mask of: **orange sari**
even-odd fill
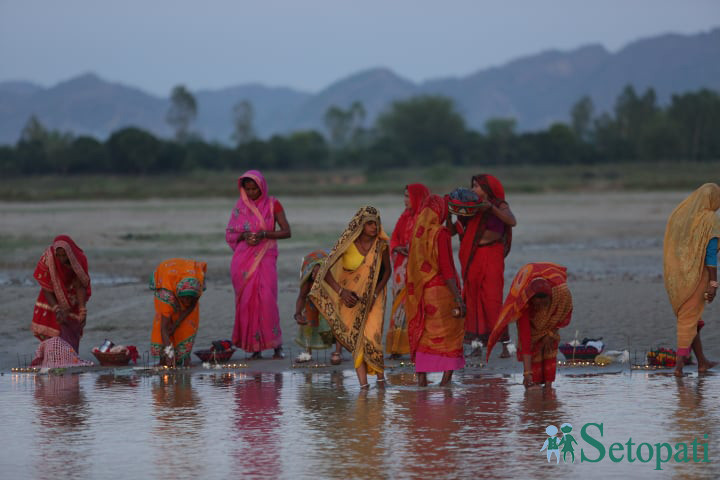
[[[713,183],[703,184],[674,209],[667,222],[663,245],[664,281],[673,310],[677,316],[677,333],[678,355],[688,356],[695,337],[704,324],[702,317],[705,306],[704,295],[710,278],[704,262],[707,245],[712,238],[720,237],[720,221],[716,213],[720,206],[720,187]]]
[[[464,366],[463,345],[465,318],[452,316],[452,312],[457,306],[453,292],[447,285],[445,276],[441,275],[440,248],[450,249],[450,235],[444,224],[447,213],[447,208],[443,199],[435,194],[427,198],[417,219],[410,246],[407,275],[407,289],[406,312],[409,319],[409,341],[412,358],[416,361],[416,371],[421,372],[455,370]],[[455,275],[456,286],[458,281]]]
[[[532,380],[536,383],[554,382],[559,339],[558,329],[566,326],[570,323],[572,311],[572,298],[567,285],[567,268],[551,263],[532,263],[526,265],[519,270],[512,283],[498,321],[489,338],[487,352],[487,361],[493,347],[511,322],[518,322],[518,340],[517,360],[522,361],[523,355],[528,354],[532,356]],[[543,293],[551,297],[550,307],[534,312],[530,305],[530,298],[539,293]]]
[[[160,358],[163,348],[163,343],[161,326],[163,317],[170,318],[174,324],[179,321],[180,313],[183,308],[180,299],[187,296],[199,298],[205,289],[205,275],[207,267],[206,263],[187,259],[176,258],[163,261],[154,272],[150,282],[150,289],[154,291],[155,314],[151,336],[151,345],[150,354],[155,358]],[[170,337],[178,364],[189,363],[192,350],[199,325],[199,303],[196,303],[195,308],[180,324],[176,324],[174,332]]]

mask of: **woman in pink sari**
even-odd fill
[[[277,302],[277,239],[290,238],[291,232],[282,206],[278,200],[268,194],[266,180],[258,170],[250,170],[241,176],[238,181],[240,196],[232,212],[226,231],[226,241],[233,251],[231,266],[231,274],[235,295],[236,313],[232,339],[235,345],[252,354],[251,359],[260,359],[262,350],[274,349],[274,358],[282,358],[282,339]],[[275,229],[276,223],[280,229]]]

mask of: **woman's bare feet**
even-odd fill
[[[500,355],[500,358],[510,358],[510,356],[511,356],[506,342],[503,342],[502,345],[502,351]]]
[[[450,383],[452,379],[453,371],[449,370],[444,372],[442,379],[439,385],[441,386],[445,386],[449,384]]]
[[[422,373],[418,373],[418,386],[421,387],[425,387],[428,385],[427,378],[427,374],[423,372]]]
[[[717,363],[719,362],[706,360],[702,362],[698,361],[698,373],[704,373],[711,369],[717,365],[719,364]]]

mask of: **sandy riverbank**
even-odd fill
[[[136,344],[140,351],[147,350],[153,313],[152,299],[145,280],[162,259],[178,256],[197,258],[208,262],[208,288],[201,300],[201,325],[196,348],[207,348],[213,339],[230,337],[234,314],[233,293],[229,275],[230,249],[224,244],[224,229],[233,201],[228,199],[50,202],[44,203],[0,203],[0,280],[2,300],[0,350],[0,371],[17,365],[18,358],[31,358],[37,343],[28,328],[38,288],[32,281],[32,271],[41,253],[56,234],[69,233],[87,253],[94,282],[85,335],[81,343],[81,357],[92,359],[90,349],[110,337],[115,343]],[[512,195],[508,196],[519,223],[515,231],[513,249],[506,262],[506,288],[518,268],[529,261],[553,261],[569,266],[575,309],[571,326],[562,331],[563,340],[571,340],[579,330],[579,337],[603,337],[609,348],[641,354],[653,345],[675,345],[675,321],[662,284],[662,238],[667,217],[684,193],[657,193],[615,193]],[[330,247],[360,204],[372,204],[380,208],[385,227],[390,231],[403,206],[399,196],[349,197],[281,198],[293,230],[293,238],[279,242],[279,307],[287,354],[299,352],[293,341],[296,331],[292,316],[297,290],[297,275],[301,257],[311,250]],[[706,312],[707,327],[702,333],[706,349],[712,356],[720,357],[720,328],[715,327],[718,307],[715,303]],[[510,371],[520,367],[515,361],[491,361],[491,367]],[[289,361],[283,361],[270,369],[289,367]]]

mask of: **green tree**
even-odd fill
[[[577,138],[584,141],[589,139],[591,132],[592,120],[594,112],[594,106],[591,98],[586,95],[573,105],[571,112],[571,121],[572,129]]]
[[[405,165],[427,165],[439,162],[450,162],[457,165],[462,162],[466,136],[466,127],[464,119],[456,110],[453,102],[450,98],[439,96],[418,96],[406,100],[394,102],[389,110],[381,115],[376,122],[376,130],[383,143],[394,153],[394,164]]]
[[[107,172],[110,167],[110,159],[104,145],[94,138],[87,136],[80,136],[73,141],[65,151],[67,171],[69,173]]]
[[[46,170],[57,173],[63,174],[68,173],[69,167],[69,163],[73,160],[66,153],[73,140],[73,134],[66,132],[62,132],[45,128],[35,115],[32,115],[21,132],[20,143],[26,146],[35,145],[33,148],[38,148],[42,151],[44,155],[32,155],[38,160],[43,157],[41,164],[37,164],[38,170]]]
[[[193,95],[182,85],[178,85],[173,88],[170,99],[171,104],[167,113],[166,118],[167,123],[175,130],[176,139],[181,142],[188,141],[190,134],[190,126],[197,116],[197,104]]]
[[[681,95],[673,95],[670,107],[668,109],[668,117],[677,127],[680,135],[681,149],[682,155],[687,158],[696,160],[703,159],[716,159],[720,158],[720,111],[720,94],[707,89],[703,89],[697,92],[686,93]]]
[[[242,100],[233,107],[233,121],[234,127],[232,136],[232,140],[238,145],[241,145],[254,139],[255,135],[253,123],[254,119],[254,110],[252,104],[247,100]]]
[[[112,163],[112,170],[119,173],[139,173],[144,174],[155,170],[162,147],[162,143],[149,132],[134,127],[130,127],[114,132],[105,144]]]
[[[329,107],[326,112],[324,118],[325,127],[326,127],[331,145],[335,148],[341,148],[346,146],[356,140],[365,120],[366,114],[365,108],[361,102],[355,100],[347,110],[336,106]]]
[[[496,162],[504,163],[514,160],[515,155],[513,149],[515,142],[516,135],[515,130],[518,122],[513,118],[490,118],[485,123],[485,130],[487,134],[488,144],[488,154]]]

